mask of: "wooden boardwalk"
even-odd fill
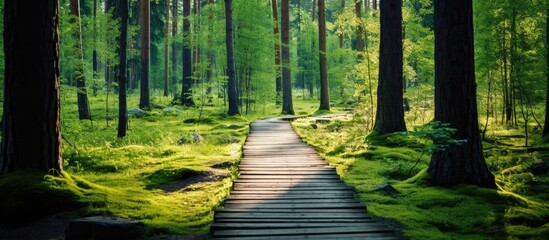
[[[211,229],[214,239],[382,239],[398,239],[393,230],[375,221],[366,211],[366,207],[357,200],[353,189],[347,186],[341,181],[334,168],[327,165],[324,159],[317,154],[314,149],[302,141],[292,128],[289,122],[273,119],[254,121],[250,127],[250,133],[243,148],[244,157],[240,164],[240,176],[234,183],[233,191],[224,204],[224,208],[216,210],[214,220]]]

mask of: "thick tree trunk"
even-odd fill
[[[62,171],[61,142],[59,60],[59,37],[58,33],[59,5],[58,0],[45,0],[34,2],[30,4],[22,4],[20,0],[4,0],[4,40],[5,62],[4,99],[2,130],[2,141],[0,154],[0,173],[11,172],[24,169],[35,169],[45,173],[53,169]]]
[[[547,141],[547,137],[549,136],[549,3],[547,3],[546,10],[546,27],[545,32],[546,30],[546,40],[545,44],[546,50],[546,71],[547,69],[546,78],[546,97],[545,114],[545,118],[543,131],[542,136],[543,136],[545,141]]]
[[[329,89],[328,74],[328,70],[326,52],[326,27],[325,4],[325,0],[318,0],[318,12],[319,34],[319,48],[320,70],[320,105],[319,110],[330,110]]]
[[[226,39],[227,61],[227,68],[228,80],[227,85],[228,105],[228,115],[236,115],[240,114],[238,106],[238,90],[237,88],[238,84],[236,76],[236,69],[234,51],[234,36],[233,19],[232,15],[233,11],[233,7],[232,0],[225,0],[226,24]]]
[[[363,29],[361,17],[361,1],[359,0],[355,0],[355,14],[358,20],[359,20],[359,24],[357,28],[356,37],[356,49],[359,53],[359,59],[361,59],[361,55],[364,50],[363,33]]]
[[[120,0],[119,10],[121,19],[119,45],[119,70],[118,75],[119,87],[118,85],[119,93],[119,107],[118,130],[118,137],[122,138],[126,136],[127,125],[128,121],[127,104],[127,50],[128,32],[128,28],[129,0]]]
[[[165,38],[164,59],[164,96],[168,96],[169,92],[169,52],[170,30],[169,26],[170,12],[170,1],[166,0],[166,4],[165,31]]]
[[[276,88],[276,105],[280,105],[281,104],[282,96],[282,70],[280,60],[280,41],[276,40],[275,39],[274,48],[274,54],[275,58],[274,60],[276,71],[276,77],[275,82]],[[274,24],[273,27],[273,33],[275,37],[275,38],[280,39],[278,38],[279,30],[278,11],[277,4],[277,0],[271,0],[271,4]]]
[[[141,6],[141,22],[142,28],[141,43],[141,67],[140,100],[139,107],[143,109],[150,109],[151,105],[150,104],[150,0],[140,0]]]
[[[194,102],[192,96],[192,48],[190,45],[190,38],[191,33],[189,15],[190,17],[191,0],[183,0],[183,18],[184,16],[183,25],[184,44],[183,53],[183,77],[181,99],[181,104],[185,106],[194,106]]]
[[[177,48],[175,39],[177,35],[177,30],[178,24],[177,26],[178,20],[178,4],[179,0],[173,0],[173,8],[172,12],[173,16],[172,23],[172,71],[172,84],[176,85],[177,81],[177,74],[176,76],[177,68]]]
[[[406,127],[404,119],[403,98],[403,70],[402,65],[403,61],[402,42],[402,0],[382,0],[380,6],[380,41],[379,64],[379,81],[377,95],[377,108],[374,129],[378,134],[383,134],[406,131]]]
[[[78,0],[70,0],[70,9],[72,17],[73,23],[76,23],[78,25],[75,32],[73,36],[76,40],[76,44],[75,49],[77,49],[78,59],[74,64],[75,64],[74,78],[76,79],[77,93],[77,102],[79,115],[79,119],[82,120],[87,119],[91,120],[91,117],[89,108],[89,104],[87,96],[84,68],[84,58],[82,42],[81,26],[80,13],[80,6]]]
[[[457,130],[453,137],[455,139],[464,140],[468,142],[458,145],[454,144],[442,151],[435,152],[432,157],[428,171],[432,178],[433,184],[441,186],[450,186],[458,184],[472,184],[484,187],[496,188],[494,177],[487,168],[483,154],[479,131],[474,64],[473,33],[472,0],[437,0],[434,7],[435,11],[435,121],[446,123]]]
[[[294,114],[293,104],[292,99],[292,86],[290,65],[290,61],[289,38],[290,38],[289,31],[290,24],[289,17],[289,0],[281,0],[281,42],[282,46],[281,50],[282,70],[282,81],[283,95],[282,114]]]

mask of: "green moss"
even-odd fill
[[[0,179],[0,217],[0,225],[16,226],[32,222],[38,218],[52,214],[76,209],[84,205],[78,200],[83,196],[77,187],[69,181],[61,177],[57,177],[49,176],[35,172],[22,171],[1,175]]]
[[[317,149],[323,149],[324,156],[331,165],[335,166],[344,181],[355,188],[361,201],[367,205],[369,212],[373,215],[397,220],[405,226],[404,235],[412,239],[546,239],[549,219],[548,188],[549,176],[534,176],[528,172],[529,164],[543,159],[536,154],[524,152],[520,153],[510,151],[504,156],[501,149],[495,147],[486,151],[493,151],[487,161],[494,174],[500,187],[499,191],[464,185],[447,188],[431,186],[427,166],[430,159],[429,153],[423,155],[409,178],[406,171],[417,161],[425,146],[399,133],[386,135],[370,134],[363,144],[364,148],[357,146],[351,147],[357,140],[356,134],[357,130],[352,124],[345,124],[337,131],[330,131],[326,128],[310,129],[305,118],[293,124],[300,136]],[[401,193],[394,195],[378,193],[370,190],[386,182],[391,184]]]

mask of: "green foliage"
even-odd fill
[[[368,204],[368,211],[375,216],[394,219],[404,225],[404,236],[413,239],[544,239],[549,231],[547,222],[549,218],[548,189],[545,182],[549,180],[548,176],[534,176],[529,173],[529,165],[540,160],[537,153],[514,152],[503,156],[504,151],[509,151],[509,147],[501,148],[490,145],[485,152],[488,164],[496,177],[500,190],[485,189],[474,186],[463,185],[450,188],[435,187],[430,185],[427,164],[430,158],[426,154],[420,156],[425,150],[436,151],[451,144],[460,144],[464,140],[455,140],[451,137],[455,131],[446,124],[431,123],[415,128],[415,131],[406,134],[398,133],[386,135],[369,135],[366,141],[366,131],[362,131],[363,136],[362,147],[348,147],[357,144],[357,138],[349,133],[358,132],[356,126],[360,124],[357,120],[348,121],[337,131],[330,131],[325,124],[318,124],[318,129],[309,128],[310,119],[300,119],[293,122],[294,127],[302,138],[321,152],[329,163],[336,167],[338,173],[348,185],[355,187],[362,202]],[[387,182],[400,192],[392,195],[371,190]],[[413,165],[419,155],[421,160],[416,168]],[[511,133],[502,131],[499,136]]]

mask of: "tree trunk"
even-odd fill
[[[213,44],[214,32],[214,24],[213,20],[214,16],[214,0],[208,0],[208,3],[210,8],[208,17],[209,21],[208,26],[209,29],[208,34],[208,63],[206,75],[207,81],[208,84],[206,93],[208,96],[208,102],[210,105],[213,101],[211,96],[212,88],[213,66],[214,68],[213,63],[214,58],[213,54],[213,50],[214,42]]]
[[[77,24],[76,31],[73,36],[76,40],[76,44],[75,49],[77,49],[78,59],[75,65],[75,76],[77,88],[77,102],[79,115],[79,119],[82,120],[87,119],[91,120],[88,100],[87,95],[85,78],[84,67],[84,58],[82,42],[81,26],[80,13],[80,6],[78,0],[70,0],[70,9],[73,23]]]
[[[379,64],[379,79],[377,99],[377,108],[374,129],[378,134],[383,134],[406,131],[406,127],[404,119],[403,96],[403,70],[402,66],[403,62],[402,41],[402,0],[383,0],[380,4],[380,41]]]
[[[11,172],[24,169],[35,169],[45,173],[52,169],[62,171],[61,142],[59,59],[59,37],[58,33],[59,5],[58,0],[47,0],[37,1],[30,4],[21,4],[21,0],[4,0],[4,41],[5,63],[4,96],[2,131],[2,141],[0,154],[0,173]]]
[[[227,68],[228,80],[227,85],[228,105],[228,115],[236,115],[240,114],[238,106],[238,89],[237,91],[238,82],[236,76],[236,69],[234,51],[234,36],[233,19],[232,15],[233,11],[233,7],[232,0],[225,0],[226,32],[226,39],[227,61]]]
[[[379,0],[372,0],[372,8],[373,10],[377,10],[378,5],[377,1]]]
[[[339,37],[339,48],[343,48],[344,44],[344,38],[343,33],[340,33],[338,37]],[[341,14],[343,14],[345,10],[345,0],[341,0]]]
[[[168,96],[169,90],[169,44],[170,30],[169,26],[170,6],[170,1],[166,0],[166,5],[165,32],[165,38],[164,59],[164,96]]]
[[[275,81],[276,87],[276,105],[280,105],[281,104],[282,96],[282,72],[280,60],[280,41],[276,40],[275,39],[274,48],[274,54],[275,58],[274,60],[276,71],[276,77]],[[271,4],[274,23],[273,29],[273,33],[276,39],[280,39],[278,38],[279,30],[278,11],[277,4],[277,0],[271,0]]]
[[[545,117],[544,127],[542,136],[545,138],[549,135],[549,4],[548,4],[546,12],[547,13],[546,22],[546,35],[547,33],[546,40],[546,71],[547,69],[546,76],[547,80],[546,95]]]
[[[183,25],[183,36],[184,40],[183,57],[183,77],[181,99],[181,104],[185,106],[194,106],[194,102],[192,96],[192,48],[190,42],[191,33],[190,28],[190,23],[189,19],[191,7],[191,0],[183,0],[183,18],[184,16]]]
[[[150,109],[150,45],[150,0],[140,0],[141,6],[141,21],[142,26],[141,45],[141,65],[140,102],[139,107],[143,109]]]
[[[97,43],[97,1],[99,0],[94,0],[93,3],[93,48],[92,59],[93,79],[93,95],[96,96],[97,94],[97,90],[98,68],[98,64]]]
[[[119,45],[119,60],[120,58],[118,75],[119,85],[118,87],[119,91],[119,107],[118,130],[118,137],[122,138],[126,136],[127,125],[128,121],[127,104],[127,50],[128,32],[128,28],[129,0],[120,0],[119,10],[121,19]]]
[[[282,0],[281,3],[282,4],[281,9],[281,42],[282,46],[281,50],[282,70],[282,81],[283,95],[282,114],[294,114],[293,104],[292,99],[292,88],[290,64],[290,59],[289,40],[290,36],[289,31],[290,24],[289,17],[289,0]]]
[[[440,186],[452,186],[458,184],[473,184],[483,187],[496,188],[494,177],[487,168],[483,155],[478,123],[477,103],[474,64],[473,31],[472,0],[437,0],[434,7],[435,16],[435,120],[444,123],[449,123],[451,127],[457,130],[452,138],[467,141],[466,143],[451,145],[444,150],[433,153],[428,171],[431,176],[433,184]]]
[[[176,85],[177,81],[176,73],[177,71],[177,48],[175,39],[177,35],[177,30],[178,24],[177,26],[178,20],[178,4],[179,0],[173,0],[173,8],[172,12],[173,16],[172,23],[172,71],[172,84]]]
[[[316,0],[313,0],[312,5],[312,12],[311,14],[312,18],[312,22],[316,21],[315,20],[316,14]],[[282,11],[284,11],[283,8]],[[282,4],[284,4],[283,2]],[[284,0],[283,1],[284,3]]]
[[[361,2],[360,0],[356,0],[355,3],[355,13],[356,17],[359,21],[359,24],[357,28],[356,37],[356,49],[359,53],[359,58],[357,59],[361,59],[361,55],[364,50],[363,35],[363,30],[361,14]]]
[[[318,12],[319,34],[319,48],[320,70],[320,105],[319,110],[330,110],[329,90],[328,73],[327,61],[326,52],[326,27],[325,4],[325,0],[318,0]]]

